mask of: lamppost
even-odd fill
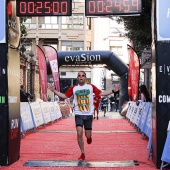
[[[32,81],[33,77],[32,75],[33,73],[33,64],[34,58],[33,60],[34,54],[33,50],[32,52],[31,50],[29,54],[30,58],[30,91],[31,95],[35,95],[33,93],[33,79]]]

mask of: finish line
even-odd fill
[[[121,167],[128,167],[140,165],[139,164],[137,160],[119,161],[103,161],[97,162],[99,161],[93,162],[95,161],[81,161],[83,160],[77,161],[72,161],[54,160],[36,160],[28,160],[24,165],[24,166],[35,167],[84,167],[89,168],[87,167],[98,168],[104,168]]]

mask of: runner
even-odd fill
[[[73,96],[73,100],[75,117],[75,121],[77,133],[77,140],[79,147],[81,151],[81,156],[77,159],[81,160],[85,160],[85,154],[83,136],[83,128],[84,126],[85,134],[85,135],[87,139],[87,143],[90,144],[92,143],[92,125],[94,109],[93,97],[93,93],[96,95],[105,96],[109,95],[119,90],[120,89],[120,85],[115,86],[114,85],[113,90],[110,90],[102,92],[102,91],[92,84],[87,84],[86,81],[86,73],[83,71],[79,71],[77,76],[78,84],[71,87],[67,90],[65,94],[63,93],[58,92],[60,91],[55,90],[55,86],[52,84],[48,84],[48,88],[58,96],[64,99],[69,98]]]
[[[98,121],[99,109],[99,105],[101,100],[101,96],[98,95],[94,95],[94,120],[95,118],[95,111],[97,114],[97,119]]]

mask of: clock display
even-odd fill
[[[142,11],[142,0],[85,0],[85,15],[88,16],[108,15],[127,15],[140,14]]]
[[[72,0],[17,0],[16,3],[16,10],[17,16],[71,16],[72,14]]]

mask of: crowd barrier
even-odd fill
[[[148,145],[146,149],[148,150],[148,154],[147,159],[149,159],[151,155],[152,149],[152,103],[148,102],[138,102],[140,103],[133,102],[129,102],[129,106],[126,115],[127,120],[137,128],[137,130],[141,132],[142,134],[142,138],[143,140],[144,136],[147,136],[149,140],[148,141]]]
[[[70,104],[67,102],[36,102],[30,103],[26,102],[22,102],[20,103],[21,123],[21,131],[22,137],[25,137],[25,132],[33,129],[34,131],[37,127],[42,126],[44,126],[44,128],[47,123],[51,123],[52,124],[56,119],[56,121],[61,118],[65,117],[72,113],[72,110]]]
[[[169,165],[170,165],[170,120],[169,123],[167,130],[168,132],[166,140],[163,151],[161,159],[162,161],[160,170],[161,169],[162,170],[163,168]]]

